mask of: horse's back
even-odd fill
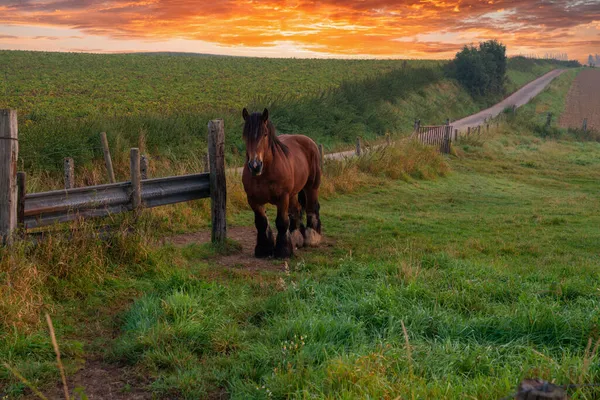
[[[320,157],[318,148],[315,142],[307,136],[303,135],[293,135],[285,134],[278,136],[279,140],[288,147],[289,152],[288,156],[293,162],[296,173],[301,172],[297,170],[306,168],[307,178],[307,183],[319,187],[321,174],[320,165]]]

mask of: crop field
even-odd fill
[[[47,330],[42,322],[43,311],[52,316],[70,385],[91,399],[210,398],[257,399],[282,398],[501,398],[513,393],[520,379],[533,377],[582,386],[571,391],[573,400],[598,398],[598,387],[585,386],[600,380],[598,347],[600,262],[596,244],[600,241],[597,190],[600,177],[600,143],[539,125],[547,109],[562,114],[567,93],[579,69],[561,75],[529,105],[488,134],[459,141],[449,157],[417,144],[403,144],[351,161],[326,163],[322,196],[322,213],[325,241],[321,248],[301,251],[287,263],[250,258],[254,237],[251,217],[239,181],[230,176],[228,216],[232,241],[218,249],[206,243],[206,235],[196,217],[207,214],[205,201],[146,213],[136,224],[127,215],[112,222],[122,229],[101,238],[93,225],[81,224],[77,230],[51,235],[37,246],[22,244],[10,250],[0,249],[0,359],[51,398],[60,398],[59,374]],[[0,396],[33,398],[25,382],[0,365]],[[407,103],[418,109],[420,96],[442,91],[430,101],[454,98],[452,83],[441,79],[420,94],[417,87]]]
[[[444,77],[443,61],[406,61],[398,60],[308,60],[148,55],[102,55],[0,51],[0,107],[18,109],[22,168],[33,178],[31,190],[51,189],[53,181],[47,174],[59,177],[64,157],[73,157],[78,168],[85,176],[79,184],[102,183],[96,162],[102,158],[98,133],[107,132],[112,152],[125,155],[130,147],[141,147],[162,163],[155,168],[157,173],[172,173],[171,164],[188,165],[194,170],[206,151],[206,124],[209,119],[221,118],[225,120],[228,161],[238,164],[243,148],[241,137],[241,108],[246,107],[257,110],[268,107],[280,133],[304,133],[324,144],[327,151],[345,148],[359,136],[366,140],[375,140],[385,134],[400,135],[408,133],[416,117],[426,124],[440,124],[448,118],[456,119],[473,113],[498,99],[474,99],[455,81]],[[541,60],[511,59],[509,63],[507,90],[510,92],[559,65]],[[117,173],[127,174],[127,159],[117,156]]]
[[[596,95],[600,89],[600,71],[595,69],[583,71],[574,82],[568,94],[565,113],[561,117],[560,123],[562,127],[582,129],[583,124],[583,120],[587,118],[587,123],[588,129],[600,130],[600,113],[597,112],[600,107],[600,97]]]

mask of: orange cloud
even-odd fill
[[[266,47],[289,41],[301,49],[330,54],[384,56],[449,56],[469,41],[460,38],[466,35],[473,41],[498,38],[514,50],[556,49],[564,51],[570,48],[579,53],[597,45],[600,4],[598,0],[556,1],[538,0],[454,0],[450,1],[430,0],[220,0],[202,2],[187,0],[110,0],[104,1],[82,0],[8,0],[1,8],[0,24],[68,27],[92,35],[100,35],[125,40],[130,39],[153,40],[183,39],[200,40],[226,46]],[[593,32],[578,32],[584,28]]]

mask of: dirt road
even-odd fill
[[[529,102],[534,97],[544,90],[548,86],[552,80],[567,70],[556,69],[550,72],[526,85],[501,102],[488,109],[482,111],[478,113],[452,123],[453,128],[462,132],[467,130],[468,127],[474,127],[485,123],[486,118],[494,117],[503,112],[505,108],[515,105],[519,107]],[[355,151],[353,150],[343,152],[326,154],[325,158],[338,160],[355,156]],[[237,168],[236,171],[241,174],[244,168]],[[597,76],[600,80],[600,75]]]
[[[582,71],[577,77],[573,83],[568,93],[565,111],[559,121],[560,126],[564,128],[582,128],[583,120],[587,117],[588,123],[587,122],[588,129],[600,130],[600,69],[588,69]]]
[[[526,85],[510,96],[501,102],[488,109],[482,111],[478,113],[452,123],[453,127],[461,132],[467,130],[468,127],[473,127],[484,124],[486,118],[494,117],[500,114],[508,107],[515,105],[518,107],[528,103],[531,99],[544,90],[552,80],[566,71],[557,69],[550,72]]]

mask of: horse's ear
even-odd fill
[[[242,113],[243,117],[244,120],[246,121],[248,119],[249,115],[248,110],[245,108],[244,108]]]
[[[266,107],[263,112],[262,117],[263,122],[266,122],[267,121],[269,117],[269,113]]]

